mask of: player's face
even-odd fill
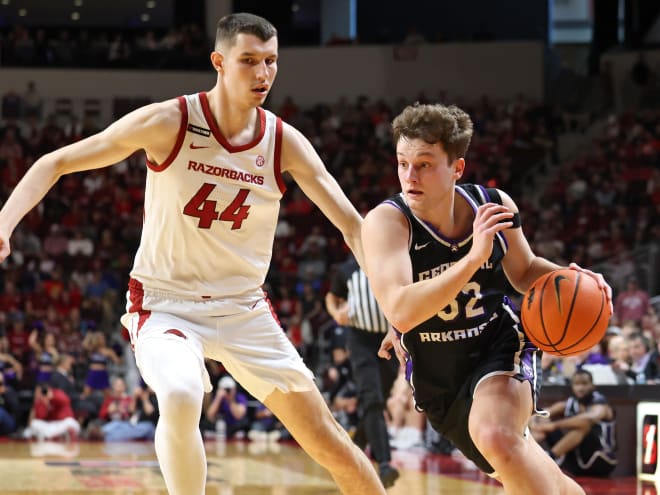
[[[262,104],[266,98],[271,88],[277,73],[278,43],[277,37],[273,37],[267,41],[263,41],[256,36],[243,33],[239,33],[236,38],[234,45],[229,48],[224,55],[222,66],[222,72],[226,87],[234,100],[243,101],[252,106],[257,106]]]
[[[457,179],[461,176],[464,164],[462,159],[451,161],[440,143],[430,144],[421,139],[407,139],[403,137],[398,140],[396,151],[398,163],[398,175],[402,190],[409,204],[413,210],[422,210],[439,205],[442,199],[447,196],[447,192],[452,190]]]
[[[582,374],[578,374],[573,377],[571,384],[573,393],[575,397],[579,399],[585,397],[594,390],[594,386],[587,376]]]

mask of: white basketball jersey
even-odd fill
[[[280,170],[282,123],[275,115],[261,108],[257,109],[260,120],[260,133],[251,143],[234,147],[222,136],[212,115],[206,93],[178,97],[183,118],[173,150],[162,164],[147,162],[148,170],[146,179],[144,225],[131,276],[146,289],[164,291],[187,297],[221,297],[238,296],[258,290],[263,283],[270,264],[275,230],[284,186]]]

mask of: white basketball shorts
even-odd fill
[[[127,297],[127,312],[121,318],[122,323],[128,330],[135,352],[137,365],[143,375],[148,374],[142,369],[140,361],[140,349],[147,341],[149,345],[157,345],[157,339],[175,339],[185,343],[198,357],[206,393],[212,389],[204,363],[205,357],[221,362],[233,377],[251,394],[262,403],[276,388],[285,393],[308,391],[316,387],[312,371],[306,365],[280,326],[265,295],[261,293],[252,298],[234,301],[207,299],[184,299],[160,292],[146,289],[137,294],[132,287]],[[170,366],[174,363],[163,363],[163,366]]]

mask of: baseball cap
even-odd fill
[[[218,388],[221,389],[233,389],[236,387],[236,383],[234,379],[230,376],[224,376],[219,380],[218,384]]]

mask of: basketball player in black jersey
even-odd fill
[[[405,364],[407,378],[413,390],[417,407],[424,412],[435,429],[450,440],[482,470],[501,480],[507,494],[577,495],[585,492],[567,476],[525,431],[536,402],[540,367],[538,350],[526,340],[516,310],[505,294],[508,280],[516,290],[524,293],[539,276],[561,267],[533,253],[522,231],[517,206],[505,192],[468,184],[456,185],[466,167],[464,158],[472,135],[472,122],[465,112],[454,106],[416,105],[405,108],[392,122],[402,192],[385,201],[368,213],[361,230],[369,280],[378,302],[394,328],[383,341],[379,354],[387,358],[392,347]],[[572,268],[593,276],[605,292],[611,305],[611,290],[601,276],[572,264]]]

